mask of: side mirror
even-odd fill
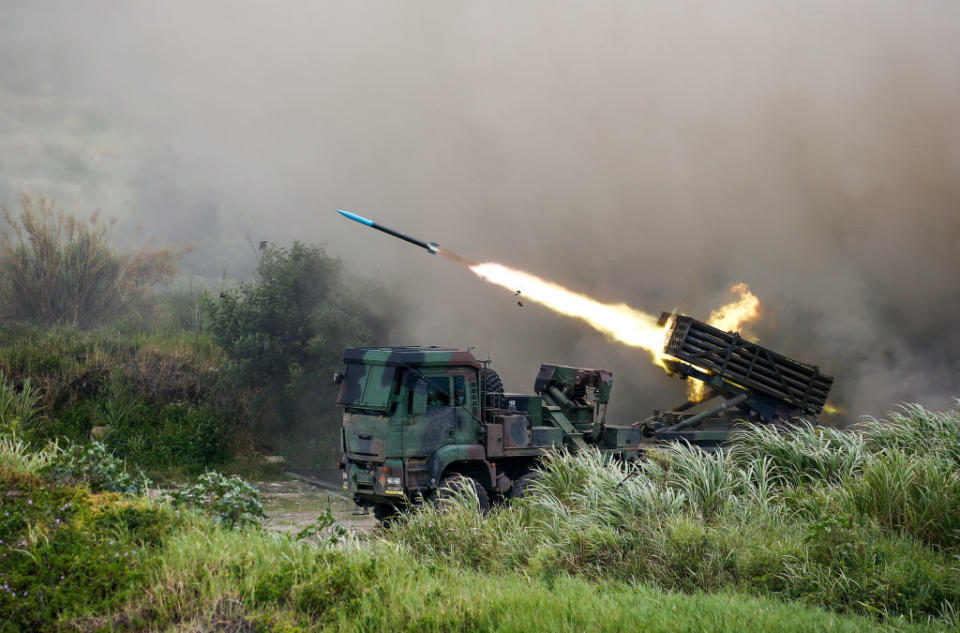
[[[343,382],[344,378],[344,374],[338,371],[333,373],[333,380],[334,384],[340,384]]]
[[[413,391],[411,411],[411,415],[425,415],[427,410],[427,385],[425,381],[421,380],[417,380],[412,387]]]

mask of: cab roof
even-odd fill
[[[469,366],[479,369],[481,365],[470,351],[452,348],[413,346],[387,346],[383,347],[369,347],[349,348],[344,351],[343,359],[345,363],[360,363],[374,365],[415,367],[434,366]]]

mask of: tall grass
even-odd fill
[[[857,433],[803,426],[781,430],[760,426],[744,429],[732,447],[710,454],[689,446],[666,447],[652,452],[645,463],[632,466],[612,461],[598,452],[558,453],[545,459],[529,496],[481,516],[467,489],[444,508],[425,506],[398,522],[385,537],[423,558],[487,572],[521,571],[548,579],[570,573],[594,579],[643,580],[665,588],[691,591],[729,588],[779,596],[893,621],[902,618],[954,623],[960,600],[960,478],[950,457],[959,440],[948,432],[957,422],[960,411],[937,414],[913,406],[888,429],[878,422]]]
[[[683,494],[650,494],[673,489],[596,455],[559,455],[549,463],[536,495],[482,518],[471,487],[456,489],[439,508],[431,506],[398,526],[408,535],[447,544],[447,551],[427,556],[392,539],[350,539],[318,546],[281,534],[253,529],[229,530],[200,515],[185,511],[178,516],[156,501],[52,483],[30,474],[43,469],[22,442],[0,439],[0,488],[15,519],[0,521],[0,551],[8,565],[0,565],[0,594],[0,632],[25,630],[222,631],[584,631],[810,631],[938,630],[943,621],[927,626],[908,624],[894,601],[883,627],[867,618],[833,615],[815,607],[737,593],[735,584],[682,572],[686,569],[708,569],[721,579],[732,569],[774,577],[783,572],[760,556],[731,565],[727,551],[735,554],[759,534],[728,531],[722,511],[709,524],[685,510]],[[644,583],[637,571],[640,559],[693,594],[688,596]],[[930,612],[944,601],[937,585],[916,572],[910,579],[924,589]],[[560,506],[575,523],[570,527],[537,523]],[[619,522],[639,514],[648,514],[649,524],[627,532]],[[630,554],[631,539],[645,533],[651,537],[643,548],[661,547]],[[815,591],[821,566],[798,576],[807,579],[806,590]],[[525,550],[537,541],[542,546],[505,564],[504,556]],[[582,509],[607,522],[599,527],[579,517]],[[592,565],[591,579],[569,574]],[[846,584],[863,594],[862,576]],[[662,522],[650,512],[671,508]],[[557,527],[565,533],[551,536],[545,532]],[[810,563],[794,555],[797,567]],[[890,551],[892,565],[902,552]]]
[[[20,200],[20,213],[15,215],[4,208],[2,213],[8,229],[0,231],[0,308],[6,318],[46,324],[63,324],[87,328],[108,322],[138,306],[151,286],[171,278],[182,250],[143,247],[130,253],[119,253],[110,245],[107,226],[100,224],[97,213],[86,221],[67,214],[42,197],[32,198],[23,194]]]
[[[808,423],[803,423],[784,430],[771,425],[745,424],[734,432],[732,439],[735,445],[733,451],[735,463],[757,465],[766,459],[775,476],[783,482],[795,485],[839,482],[857,472],[867,455],[865,440],[862,435],[828,427],[818,427]]]
[[[0,375],[0,432],[11,434],[16,434],[25,426],[29,427],[41,412],[42,408],[41,402],[42,396],[41,392],[33,386],[29,378],[25,379],[19,392]]]
[[[960,400],[953,410],[937,412],[928,410],[917,404],[902,404],[899,411],[893,412],[888,420],[870,419],[862,425],[863,434],[870,449],[876,452],[891,449],[899,449],[909,455],[935,455],[952,461],[956,466],[960,466],[960,417]]]
[[[0,433],[0,471],[22,474],[36,474],[49,464],[59,450],[55,441],[40,451],[23,440],[11,434]]]

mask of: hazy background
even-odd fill
[[[755,331],[764,343],[837,376],[835,395],[855,413],[879,413],[902,399],[946,407],[960,391],[960,254],[960,3],[949,1],[661,2],[383,2],[49,2],[34,0],[0,5],[0,203],[13,208],[18,192],[44,193],[68,210],[86,213],[98,208],[121,219],[119,233],[143,224],[143,234],[196,247],[184,262],[185,272],[207,279],[250,276],[256,262],[247,240],[323,242],[357,273],[378,276],[394,284],[410,306],[390,343],[476,346],[479,357],[490,355],[512,390],[529,390],[541,361],[601,367],[615,372],[615,419],[636,419],[681,399],[682,383],[665,377],[642,353],[609,342],[588,327],[535,306],[517,307],[510,293],[485,284],[460,267],[342,219],[334,209],[347,208],[479,260],[499,260],[608,301],[622,301],[651,312],[676,309],[701,318],[728,299],[730,284],[746,281],[761,298],[767,314]]]

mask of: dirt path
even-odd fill
[[[357,514],[358,510],[352,502],[325,490],[296,479],[291,478],[283,481],[253,483],[260,491],[260,498],[268,517],[265,526],[274,530],[295,533],[316,521],[318,515],[322,513],[329,507],[335,518],[347,529],[356,532],[369,532],[377,524],[372,514]]]

